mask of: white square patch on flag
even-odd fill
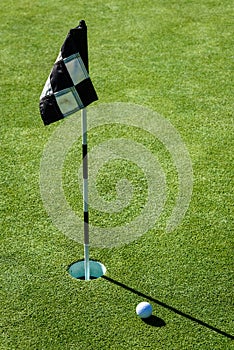
[[[72,55],[67,58],[64,59],[64,62],[74,85],[76,85],[78,84],[89,77],[88,73],[80,56],[78,52],[77,54]]]
[[[73,87],[71,88],[66,89],[54,94],[58,105],[60,109],[64,116],[67,116],[77,111],[82,108],[83,108],[83,104],[76,90]]]

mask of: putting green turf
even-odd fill
[[[117,349],[163,349],[168,350],[209,349],[232,349],[233,321],[233,60],[233,1],[127,1],[44,1],[2,1],[0,12],[1,38],[1,233],[1,350]],[[165,223],[173,207],[178,187],[177,174],[167,150],[143,130],[112,125],[102,126],[89,133],[89,148],[97,145],[104,140],[126,136],[145,146],[158,158],[167,178],[167,201],[162,216],[151,230],[135,241],[121,247],[105,248],[91,248],[91,258],[101,261],[107,268],[106,277],[88,282],[74,280],[67,273],[68,264],[83,258],[83,245],[73,241],[54,226],[43,205],[40,193],[40,164],[44,148],[52,134],[63,121],[44,128],[38,110],[39,96],[61,45],[69,29],[76,26],[81,18],[88,24],[90,73],[100,100],[89,107],[90,112],[102,103],[127,102],[147,107],[163,116],[176,128],[189,152],[193,168],[193,192],[189,208],[181,224],[171,233],[166,232]],[[147,198],[147,182],[142,171],[132,163],[128,164],[114,160],[101,169],[97,183],[100,196],[109,201],[116,198],[114,185],[123,176],[130,179],[135,189],[129,207],[116,216],[111,213],[111,224],[106,213],[90,208],[90,221],[98,226],[118,226],[138,215]],[[82,214],[82,199],[77,187],[77,169],[81,148],[78,140],[64,162],[64,194],[78,216]],[[152,303],[154,318],[146,324],[135,315],[136,304],[146,299]]]

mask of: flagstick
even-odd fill
[[[88,206],[88,171],[87,138],[87,112],[86,108],[85,108],[81,110],[82,128],[82,138],[83,160],[83,199],[84,221],[84,264],[85,276],[85,280],[89,280],[90,278],[90,273],[89,252],[89,227]]]

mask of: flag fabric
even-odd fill
[[[88,73],[88,56],[87,33],[87,28],[84,20],[82,20],[76,28],[70,30],[62,46],[61,50],[48,78],[40,97],[40,111],[42,119],[45,125],[55,122],[66,117],[87,106],[98,99],[97,95]]]

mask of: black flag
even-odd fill
[[[87,33],[87,27],[83,19],[76,28],[70,30],[62,46],[61,50],[43,89],[40,99],[40,111],[42,119],[45,125],[55,122],[66,117],[87,106],[98,99],[97,95],[88,73],[88,56]]]

